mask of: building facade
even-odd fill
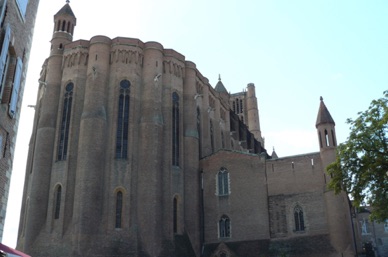
[[[355,256],[348,201],[345,195],[336,196],[325,188],[329,179],[323,169],[334,160],[336,147],[335,124],[322,99],[316,123],[320,152],[282,158],[268,155],[262,138],[254,84],[248,84],[246,91],[230,95],[221,81],[213,88],[192,62],[186,60],[183,55],[156,42],[145,42],[132,38],[96,36],[88,40],[72,40],[77,18],[67,3],[54,17],[54,30],[50,55],[45,61],[41,74],[34,125],[29,152],[17,247],[33,256],[63,257],[68,256],[137,256],[141,257],[184,256],[228,257],[239,256],[295,256],[324,257]]]
[[[1,0],[0,3],[0,106],[0,241],[1,243],[3,233],[12,168],[18,125],[26,75],[32,41],[34,26],[39,0]]]

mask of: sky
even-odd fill
[[[242,92],[250,82],[255,84],[259,110],[262,135],[265,139],[265,146],[270,155],[274,147],[279,157],[319,151],[315,125],[321,95],[335,122],[338,143],[345,142],[349,133],[349,126],[346,122],[347,118],[356,118],[358,112],[366,110],[372,100],[383,96],[383,91],[388,90],[388,1],[338,0],[197,0],[112,0],[106,1],[84,0],[71,0],[70,5],[77,19],[73,40],[83,39],[87,40],[96,35],[104,35],[111,38],[120,37],[138,38],[144,42],[157,41],[167,48],[174,49],[196,64],[199,71],[215,86],[220,73],[223,84],[231,93]],[[54,27],[53,16],[67,2],[63,0],[40,0],[24,93],[13,167],[3,243],[15,248],[18,227],[28,144],[31,133],[34,109],[26,106],[35,104],[40,70],[50,51],[50,41]]]

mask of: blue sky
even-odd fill
[[[135,0],[127,1],[113,0],[107,1],[73,0],[70,4],[77,18],[74,39],[89,39],[96,35],[105,35],[113,38],[118,36],[138,38],[144,42],[157,41],[167,48],[172,48],[186,56],[186,60],[193,61],[201,73],[210,80],[211,85],[215,87],[219,73],[225,86],[231,93],[242,91],[250,82],[255,83],[261,122],[261,130],[266,142],[266,147],[270,154],[274,146],[279,157],[319,151],[315,128],[316,117],[319,105],[319,97],[322,96],[336,123],[337,141],[342,142],[347,138],[349,131],[346,119],[356,117],[358,112],[367,109],[371,101],[382,96],[383,91],[388,89],[388,2],[381,0],[370,1],[352,0],[295,0],[291,1],[235,0]],[[53,16],[66,2],[61,0],[41,0],[35,30],[34,40],[30,60],[15,156],[12,182],[3,243],[15,247],[26,155],[34,111],[26,105],[35,104],[36,93],[41,65],[48,56],[53,28]]]

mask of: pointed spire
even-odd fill
[[[71,1],[67,0],[66,3],[54,16],[55,17],[59,15],[67,15],[75,17],[75,16],[69,4],[69,2]]]
[[[320,105],[316,122],[316,127],[321,124],[334,124],[335,126],[335,123],[333,119],[323,101],[323,97],[321,95],[320,100]]]
[[[272,159],[278,159],[278,156],[276,152],[275,153],[275,149],[273,146],[273,151],[271,155]]]
[[[220,93],[228,93],[221,80],[221,77],[219,73],[219,80],[217,84],[216,85],[215,90]]]

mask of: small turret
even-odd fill
[[[222,97],[226,102],[228,101],[230,96],[228,92],[223,84],[221,80],[221,76],[219,75],[218,83],[217,83],[215,87],[215,91],[219,93],[220,97]]]
[[[74,28],[76,25],[76,18],[69,4],[69,0],[67,2],[54,16],[54,26],[53,35],[51,43],[52,43],[51,50],[51,54],[57,54],[59,50],[60,54],[61,53],[65,44],[72,42],[73,38]]]
[[[347,257],[354,256],[354,250],[352,242],[353,238],[351,231],[351,219],[348,207],[349,205],[347,195],[344,193],[337,195],[331,190],[325,189],[324,193],[327,218],[330,233],[330,240],[332,245],[341,256],[345,256]],[[320,105],[317,117],[316,124],[320,148],[320,155],[324,174],[323,175],[325,184],[329,183],[331,178],[325,174],[326,169],[328,165],[335,161],[336,157],[336,146],[335,123],[323,101],[323,97],[320,97]]]
[[[320,148],[322,151],[324,147],[325,148],[336,147],[335,125],[335,123],[333,119],[323,101],[323,97],[320,97],[320,105],[319,109],[316,123],[316,127],[318,131],[318,135]]]

